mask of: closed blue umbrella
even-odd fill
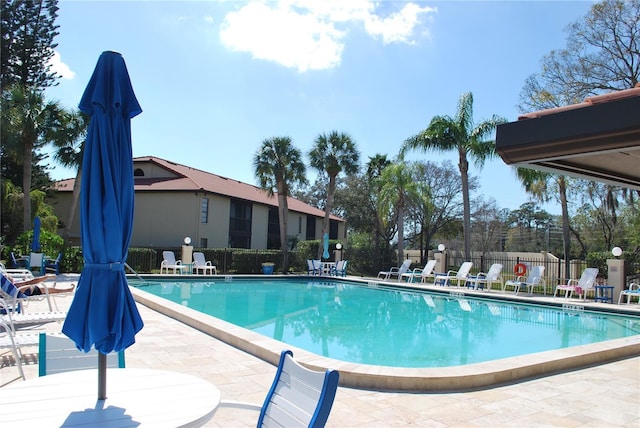
[[[329,254],[328,250],[329,246],[329,234],[327,233],[325,233],[323,237],[323,254],[322,256],[324,259],[328,259],[329,258]]]
[[[79,104],[80,110],[91,117],[84,147],[80,202],[81,206],[81,235],[84,264],[75,295],[63,327],[63,332],[75,342],[78,348],[87,352],[93,347],[100,352],[99,363],[98,399],[106,399],[106,353],[124,350],[135,342],[135,336],[144,326],[128,286],[124,269],[127,257],[133,223],[134,205],[134,187],[130,120],[142,111],[133,90],[123,57],[117,52],[103,52]]]
[[[40,253],[41,251],[40,237],[41,221],[38,215],[34,219],[33,236],[31,248],[34,253]]]

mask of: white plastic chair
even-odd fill
[[[429,260],[426,264],[423,269],[417,268],[413,269],[413,271],[405,273],[401,275],[404,280],[406,278],[407,282],[413,282],[415,279],[420,278],[420,282],[422,283],[426,282],[427,278],[435,278],[435,274],[433,271],[436,265],[437,261],[435,260]]]
[[[160,267],[160,274],[164,273],[169,274],[169,269],[172,269],[175,275],[179,270],[180,274],[188,268],[186,265],[183,265],[181,260],[176,260],[175,255],[172,251],[163,251],[163,260]]]
[[[554,298],[557,297],[557,293],[561,290],[565,292],[565,298],[571,298],[574,292],[580,296],[584,300],[586,297],[587,290],[593,288],[595,284],[599,270],[598,268],[585,268],[579,280],[571,279],[566,283],[556,286],[554,294]]]
[[[193,252],[193,258],[194,262],[193,267],[193,271],[197,274],[200,270],[204,275],[211,274],[217,274],[216,266],[212,265],[212,261],[206,261],[205,258],[204,253],[200,252]]]
[[[395,276],[399,282],[402,278],[402,275],[407,272],[412,262],[411,259],[406,259],[400,267],[391,267],[389,271],[380,271],[376,277],[386,280],[390,279]]]
[[[458,271],[449,270],[447,274],[441,275],[436,275],[434,280],[435,284],[446,286],[448,286],[450,281],[456,281],[456,285],[459,287],[465,285],[468,279],[470,271],[473,265],[473,262],[463,262],[460,267]]]

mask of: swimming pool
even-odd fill
[[[275,280],[250,280],[240,279],[198,282],[185,281],[151,284],[139,287],[148,292],[263,335],[322,356],[354,363],[396,367],[444,367],[476,363],[622,338],[640,334],[640,318],[587,311],[473,298],[463,295],[422,292],[370,286],[340,281],[300,278]]]

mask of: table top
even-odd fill
[[[3,427],[131,427],[147,426],[152,427],[198,427],[210,420],[217,409],[220,401],[220,392],[213,384],[192,375],[168,371],[130,368],[117,369],[107,369],[107,400],[97,400],[98,386],[98,374],[97,369],[74,371],[40,377],[16,383],[0,388],[0,422]]]

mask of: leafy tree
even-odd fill
[[[310,160],[310,166],[322,174],[326,174],[328,178],[327,196],[325,210],[325,214],[322,227],[321,236],[329,232],[329,221],[333,206],[333,201],[335,193],[337,176],[342,172],[349,174],[355,174],[358,170],[359,154],[354,143],[348,134],[333,131],[327,135],[323,133],[316,138],[312,149],[309,154]],[[319,259],[323,250],[319,247],[318,254]]]
[[[2,104],[1,123],[3,132],[2,149],[3,153],[13,151],[17,159],[21,159],[23,166],[23,174],[22,187],[26,203],[23,204],[23,227],[25,231],[29,229],[32,217],[31,212],[30,194],[32,186],[32,172],[34,152],[45,145],[51,143],[55,140],[57,131],[61,126],[62,120],[62,108],[57,102],[45,102],[43,92],[20,86],[13,86],[2,93]]]
[[[419,186],[413,179],[410,165],[400,162],[397,163],[393,163],[385,168],[379,178],[379,193],[378,208],[381,213],[381,218],[387,217],[387,213],[395,212],[395,216],[397,223],[397,245],[398,267],[404,261],[404,230],[405,212],[407,208],[411,203],[416,201],[420,196]]]
[[[288,137],[273,137],[263,141],[262,145],[254,156],[253,162],[255,174],[262,188],[271,196],[277,191],[279,216],[280,242],[283,255],[283,272],[288,272],[288,243],[287,239],[288,223],[288,204],[287,199],[290,195],[290,186],[294,183],[306,183],[305,172],[305,166],[302,160],[302,153],[292,145],[292,140]]]
[[[401,149],[401,156],[409,150],[420,149],[425,151],[434,150],[443,152],[452,151],[457,151],[459,161],[458,166],[462,180],[463,214],[463,226],[465,259],[470,261],[471,253],[470,197],[468,172],[469,166],[468,156],[472,157],[477,167],[481,168],[486,160],[495,156],[495,141],[486,138],[494,133],[497,125],[507,121],[497,115],[474,126],[473,119],[473,95],[469,91],[461,96],[458,105],[458,110],[455,117],[445,116],[437,116],[432,119],[428,127],[416,135],[409,138],[405,141]]]
[[[60,27],[54,24],[58,13],[57,0],[2,0],[2,5],[0,13],[2,36],[0,40],[0,77],[1,87],[3,91],[12,84],[33,89],[43,89],[57,83],[58,75],[52,71],[50,61],[57,45],[53,40],[59,34],[56,30]]]

